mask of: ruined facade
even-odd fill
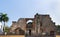
[[[21,18],[17,20],[19,21],[13,21],[12,24],[10,31],[12,33],[17,34],[26,34],[30,35],[37,34],[42,34],[40,35],[44,34],[43,35],[49,34],[47,35],[55,35],[56,33],[55,34],[56,31],[55,22],[52,21],[49,15],[43,15],[36,13],[38,14],[34,15],[34,18]],[[22,32],[23,33],[21,33],[21,32]]]

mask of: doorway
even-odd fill
[[[50,31],[50,35],[54,35],[54,31]]]
[[[31,29],[29,29],[29,35],[31,35]]]

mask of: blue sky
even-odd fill
[[[9,26],[11,26],[12,22],[12,21],[16,21],[20,18],[24,18],[28,17],[31,18],[29,17],[33,18],[36,13],[43,14],[49,14],[53,21],[57,23],[55,24],[60,24],[60,0],[0,0],[0,12],[5,13],[7,13],[9,18],[9,20],[7,24]]]

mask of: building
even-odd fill
[[[56,33],[56,31],[55,22],[52,21],[49,15],[44,15],[36,13],[38,14],[34,15],[34,18],[21,18],[17,20],[19,21],[13,21],[12,24],[10,31],[11,33],[16,34],[22,34],[33,35],[38,35],[36,34],[45,35],[55,35]],[[21,33],[21,32],[22,32],[23,33]]]

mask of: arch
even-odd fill
[[[31,19],[27,20],[26,24],[26,28],[33,28],[33,20],[29,20]]]
[[[24,29],[23,31],[22,29],[18,27],[18,28],[15,29],[15,34],[20,35],[24,35],[25,31],[24,33]]]
[[[28,25],[29,26],[32,28],[33,26],[34,18],[25,18],[26,22],[26,29]]]
[[[26,30],[28,33],[26,34],[31,35],[32,32],[31,32],[33,28],[33,23],[34,19],[32,18],[26,18]]]
[[[32,20],[28,20],[26,23],[28,24],[30,22],[34,22]]]

